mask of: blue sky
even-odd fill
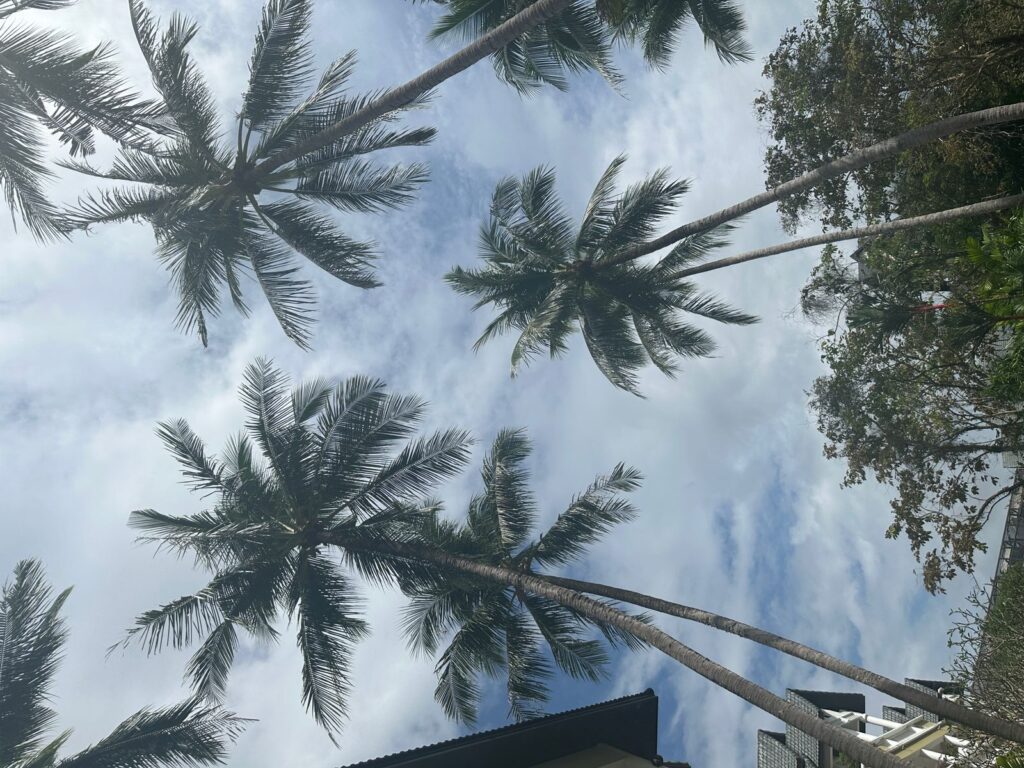
[[[452,265],[474,263],[476,231],[496,180],[547,163],[558,168],[561,194],[577,214],[602,170],[620,152],[628,152],[627,182],[665,166],[694,182],[677,222],[715,210],[761,189],[765,138],[753,114],[762,61],[785,28],[813,12],[813,0],[746,4],[757,60],[728,69],[691,33],[666,73],[650,72],[628,51],[619,58],[628,77],[625,98],[593,78],[577,79],[570,93],[545,92],[524,102],[481,65],[442,87],[434,104],[409,119],[440,129],[436,143],[408,155],[430,163],[433,179],[410,208],[380,216],[346,217],[348,231],[381,242],[384,288],[363,293],[313,274],[321,294],[321,322],[308,355],[288,343],[254,290],[250,321],[228,313],[213,325],[209,350],[172,328],[175,303],[144,227],[118,225],[44,249],[0,222],[4,254],[0,261],[0,567],[7,573],[19,557],[40,556],[57,585],[77,585],[68,609],[73,635],[57,690],[62,727],[76,727],[72,747],[98,739],[120,718],[142,706],[180,698],[183,654],[147,659],[134,650],[104,659],[105,650],[138,613],[196,586],[202,578],[184,564],[136,545],[124,524],[129,510],[145,507],[180,513],[201,509],[203,500],[188,494],[152,432],[157,420],[183,416],[215,448],[244,421],[235,394],[243,367],[256,355],[270,356],[295,377],[370,374],[432,402],[426,428],[452,424],[471,429],[484,446],[501,426],[526,426],[535,444],[535,484],[545,517],[619,460],[641,468],[647,478],[636,498],[642,516],[598,546],[576,573],[725,613],[857,661],[889,676],[936,676],[949,659],[944,639],[949,615],[971,584],[960,578],[943,598],[924,594],[905,540],[884,540],[889,515],[886,490],[870,485],[840,491],[842,466],[825,460],[804,393],[820,370],[813,330],[794,313],[800,286],[817,255],[791,254],[710,275],[700,283],[764,320],[753,328],[711,328],[721,346],[716,358],[688,363],[677,381],[646,374],[643,401],[611,388],[576,343],[562,361],[540,361],[515,381],[508,378],[508,338],[474,354],[470,347],[486,320],[440,279]],[[229,706],[258,721],[236,746],[231,765],[335,766],[456,735],[432,699],[432,662],[406,655],[398,630],[399,596],[367,590],[373,634],[358,652],[351,724],[336,749],[299,706],[299,657],[288,640],[273,648],[248,647],[233,675]],[[652,652],[618,658],[604,685],[565,684],[552,707],[574,706],[653,687],[662,698],[662,752],[697,765],[753,766],[756,729],[774,721]],[[435,9],[401,0],[318,0],[314,32],[321,63],[355,47],[361,52],[357,82],[368,89],[398,82],[435,62],[444,50],[424,40]],[[260,0],[151,1],[155,11],[191,11],[203,25],[194,50],[228,116],[237,108]],[[780,693],[787,687],[850,687],[836,679],[705,629],[662,621],[687,644]],[[90,41],[114,39],[135,82],[147,84],[122,0],[82,0],[76,8],[41,17]],[[735,250],[785,239],[773,210],[749,217],[735,237]],[[472,471],[441,489],[451,509],[463,506],[477,483]],[[86,186],[65,175],[54,188],[59,198],[72,201]],[[495,688],[481,727],[499,726],[505,715]],[[980,558],[979,577],[991,573],[992,559]]]

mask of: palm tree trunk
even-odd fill
[[[553,600],[590,618],[629,632],[710,681],[816,739],[847,754],[869,768],[900,768],[903,764],[898,758],[858,738],[855,733],[813,715],[711,660],[679,642],[661,630],[583,594],[527,573],[489,565],[416,544],[379,540],[372,543],[337,542],[344,547],[353,549],[362,548],[422,564],[427,563],[452,571],[472,575],[490,582],[523,590]]]
[[[791,195],[810,189],[824,181],[862,168],[872,163],[889,158],[909,149],[920,146],[961,131],[1024,119],[1024,101],[947,118],[912,130],[851,153],[732,206],[677,228],[662,236],[645,244],[625,250],[602,264],[607,265],[621,264],[655,252],[686,237],[703,232],[752,212]]]
[[[672,273],[672,278],[683,278],[771,256],[820,245],[865,237],[890,234],[923,226],[943,224],[965,218],[985,215],[1024,204],[1024,194],[1018,194],[919,216],[894,220],[876,224],[813,236],[746,252],[734,256],[716,260]]]
[[[394,89],[389,90],[364,108],[295,146],[281,151],[258,165],[253,171],[253,177],[262,177],[302,156],[328,146],[339,139],[412,102],[440,84],[505,46],[527,31],[568,7],[576,0],[539,0],[508,20],[433,67]]]
[[[603,597],[692,621],[753,641],[830,671],[947,719],[977,730],[1018,741],[1024,736],[1024,729],[1020,726],[936,696],[930,695],[792,640],[730,618],[696,608],[660,599],[644,594],[607,585],[559,577],[541,576],[544,581],[578,592]]]

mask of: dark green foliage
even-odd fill
[[[510,716],[520,721],[540,714],[549,694],[548,686],[556,668],[575,678],[599,680],[609,656],[590,630],[596,629],[611,643],[636,647],[638,640],[552,601],[508,587],[453,576],[440,582],[405,587],[412,600],[405,614],[405,628],[411,646],[433,655],[447,642],[436,667],[438,678],[435,697],[449,716],[473,724],[480,698],[477,676],[505,677]],[[532,571],[535,566],[565,565],[582,557],[586,548],[614,526],[635,516],[634,507],[620,495],[636,490],[641,479],[638,471],[619,465],[574,499],[545,533],[531,539],[536,523],[536,505],[529,488],[529,475],[525,465],[531,447],[522,431],[502,430],[484,460],[482,476],[485,491],[471,500],[465,522],[459,526],[436,517],[424,523],[424,540],[445,551],[517,571]]]
[[[722,60],[731,63],[750,60],[750,51],[744,39],[745,25],[738,5],[730,0],[601,0],[586,2],[580,0],[494,54],[492,58],[497,75],[524,94],[546,84],[564,90],[568,87],[567,74],[593,70],[616,87],[622,80],[612,63],[612,44],[618,41],[641,44],[646,61],[660,69],[667,66],[680,32],[690,21],[694,21]],[[534,0],[431,0],[446,9],[431,33],[433,37],[455,37],[468,42],[498,26],[532,4]]]
[[[73,226],[84,228],[102,222],[143,221],[154,227],[158,257],[169,270],[179,298],[177,325],[208,342],[207,318],[219,314],[225,292],[243,315],[249,311],[242,289],[243,276],[254,276],[285,333],[300,346],[308,348],[316,298],[312,284],[302,277],[295,256],[302,256],[340,280],[364,289],[379,285],[374,275],[375,244],[351,239],[338,228],[327,211],[376,212],[407,204],[428,174],[421,164],[380,166],[365,157],[385,149],[424,145],[435,135],[431,128],[401,129],[393,126],[399,111],[267,173],[259,164],[298,144],[365,106],[375,96],[351,94],[346,86],[356,61],[353,52],[339,58],[315,81],[308,37],[312,0],[270,0],[265,7],[250,66],[250,78],[237,124],[235,146],[225,146],[213,96],[187,49],[198,28],[178,14],[162,32],[140,0],[130,2],[137,37],[172,127],[171,136],[123,150],[108,171],[73,163],[75,170],[131,185],[101,190],[83,199],[69,215]]]
[[[980,236],[964,242],[960,225],[931,233],[912,233],[861,246],[853,262],[829,250],[802,294],[806,311],[834,327],[822,342],[823,359],[832,372],[813,383],[811,404],[827,442],[826,455],[847,461],[846,484],[861,483],[869,474],[898,491],[891,502],[895,518],[887,535],[906,534],[916,555],[922,560],[925,587],[939,591],[943,580],[973,569],[975,552],[983,548],[979,533],[996,505],[1006,499],[1013,486],[1001,471],[1001,452],[1019,450],[1023,434],[1020,410],[1020,328],[1024,326],[1021,292],[1022,215],[1017,213],[998,226],[983,226]]]
[[[675,357],[708,357],[715,345],[708,333],[680,319],[686,313],[725,323],[748,324],[757,320],[697,291],[693,283],[675,277],[676,270],[705,258],[708,252],[723,245],[728,227],[685,238],[655,264],[611,261],[618,253],[652,238],[660,221],[673,211],[688,187],[687,182],[671,181],[664,169],[617,195],[614,190],[618,173],[625,161],[622,156],[613,161],[596,186],[578,229],[574,228],[554,190],[555,176],[551,169],[538,168],[520,179],[505,179],[495,188],[489,220],[481,232],[481,252],[486,266],[476,269],[454,268],[446,278],[456,291],[477,298],[475,309],[492,303],[500,312],[476,343],[478,347],[497,335],[515,330],[521,333],[512,353],[512,375],[544,350],[555,358],[566,350],[568,337],[579,328],[596,365],[613,384],[638,395],[638,371],[650,362],[668,376],[677,372]]]
[[[57,714],[49,707],[52,679],[60,660],[68,629],[59,614],[71,590],[66,590],[54,597],[38,562],[25,560],[16,566],[13,581],[4,587],[0,601],[0,736],[0,767],[7,768],[193,768],[225,762],[228,744],[240,734],[244,721],[216,707],[207,706],[194,699],[163,709],[146,709],[132,715],[103,740],[67,758],[58,759],[58,753],[71,732],[50,736]]]
[[[575,677],[597,680],[608,657],[594,630],[611,643],[637,647],[637,638],[543,598],[471,577],[442,560],[453,555],[519,572],[571,563],[614,525],[632,518],[634,509],[622,496],[638,487],[639,473],[620,465],[576,497],[543,535],[533,538],[536,510],[524,464],[530,449],[521,432],[502,431],[483,463],[484,492],[472,499],[465,523],[452,523],[426,494],[466,464],[470,439],[463,431],[449,430],[413,440],[424,407],[419,399],[388,394],[380,382],[356,377],[335,386],[316,379],[289,390],[285,377],[264,360],[249,366],[240,392],[249,416],[245,434],[233,440],[221,458],[213,458],[183,420],[162,424],[158,434],[183,468],[188,485],[216,499],[211,510],[182,518],[147,510],[133,512],[131,522],[143,539],[194,559],[213,576],[205,588],[141,615],[124,643],[137,642],[149,652],[200,644],[186,670],[198,695],[215,700],[222,695],[238,640],[237,629],[269,642],[277,639],[277,620],[283,613],[296,620],[297,641],[303,658],[303,701],[319,724],[335,735],[345,719],[352,647],[367,632],[351,574],[383,586],[397,586],[412,599],[405,621],[411,645],[432,653],[441,649],[437,698],[449,715],[471,722],[480,693],[477,674],[506,675],[511,714],[519,719],[536,712],[547,698],[547,683],[557,667]]]
[[[54,205],[48,199],[43,186],[53,176],[44,159],[46,132],[50,131],[74,156],[94,153],[96,129],[118,140],[129,143],[142,137],[144,128],[159,124],[160,107],[141,99],[128,88],[115,65],[109,46],[82,49],[66,34],[35,29],[16,20],[17,13],[26,9],[54,10],[71,5],[75,0],[1,0],[0,5],[0,184],[17,223],[20,218],[37,238],[46,239],[66,234],[67,229]]]
[[[1017,562],[998,575],[989,589],[975,588],[962,607],[953,612],[953,626],[949,632],[949,645],[954,651],[953,665],[945,672],[964,686],[969,704],[974,708],[1013,721],[1020,721],[1024,714],[1024,659],[1020,651],[1024,643],[1024,564]],[[982,732],[969,731],[962,735],[971,741],[971,751],[959,761],[968,768],[996,765],[1015,766],[1009,744]]]
[[[181,465],[189,486],[216,499],[212,510],[188,517],[167,516],[151,510],[134,511],[131,523],[148,539],[192,557],[213,575],[206,588],[140,616],[128,637],[153,654],[167,645],[178,648],[202,641],[186,670],[197,694],[213,700],[222,696],[237,643],[237,628],[261,640],[276,641],[275,621],[284,613],[296,621],[296,640],[303,657],[303,700],[319,724],[336,734],[345,717],[352,647],[366,632],[358,597],[340,558],[323,545],[331,536],[370,542],[378,535],[390,535],[419,515],[424,495],[466,463],[470,438],[460,430],[447,430],[425,438],[412,439],[425,405],[416,398],[388,394],[381,382],[357,376],[336,385],[314,379],[290,390],[286,377],[266,361],[249,365],[239,394],[249,416],[245,432],[230,443],[221,458],[212,457],[184,420],[161,424],[157,434]],[[386,559],[363,553],[347,563],[367,576],[392,583],[400,571]]]
[[[817,15],[785,33],[776,51],[767,59],[764,72],[772,85],[757,99],[757,108],[773,139],[765,155],[768,188],[853,150],[951,115],[1024,100],[1024,9],[1014,0],[819,0]],[[802,221],[820,218],[825,228],[843,228],[860,219],[875,221],[945,209],[1004,193],[1013,194],[1024,188],[1024,163],[1019,126],[1002,126],[959,134],[833,180],[779,202],[783,222],[792,230]]]

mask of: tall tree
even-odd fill
[[[974,721],[991,728],[993,722],[950,700],[935,701],[933,696],[792,640],[718,614],[617,587],[539,573],[538,569],[564,566],[581,559],[589,546],[616,525],[633,519],[637,511],[622,495],[638,487],[640,474],[620,464],[573,499],[547,530],[533,538],[538,507],[530,490],[530,476],[525,463],[531,449],[522,431],[503,430],[497,437],[481,468],[484,492],[472,498],[462,525],[431,516],[422,532],[433,547],[479,562],[536,575],[550,584],[692,621],[744,638],[782,652],[958,722]],[[553,670],[538,649],[542,641],[548,643],[554,663],[570,676],[597,679],[606,660],[598,644],[576,637],[576,631],[594,623],[585,615],[517,589],[452,577],[444,582],[405,588],[412,599],[405,616],[405,629],[412,647],[436,654],[446,636],[449,641],[437,665],[438,685],[434,694],[450,716],[472,721],[480,693],[472,675],[506,676],[510,711],[515,717],[546,701],[546,682]],[[634,647],[636,636],[618,633],[613,625],[599,623],[595,626],[610,642]]]
[[[141,0],[129,0],[136,35],[174,132],[170,138],[127,149],[106,172],[76,163],[77,171],[133,185],[87,196],[70,214],[70,226],[85,228],[98,223],[132,220],[150,223],[157,238],[158,256],[169,268],[179,296],[178,325],[208,341],[207,317],[219,313],[224,289],[239,312],[249,312],[241,289],[241,272],[252,270],[285,333],[302,347],[308,346],[314,297],[311,285],[297,275],[294,253],[304,256],[333,276],[360,287],[375,286],[373,245],[348,238],[316,205],[320,204],[346,211],[375,212],[407,203],[426,175],[422,165],[379,167],[363,158],[373,151],[427,143],[434,135],[431,129],[398,130],[387,126],[405,111],[422,103],[431,90],[569,6],[574,0],[537,0],[460,51],[402,85],[369,95],[350,95],[345,88],[355,60],[352,53],[333,63],[314,86],[308,38],[312,0],[267,0],[250,67],[249,83],[237,122],[235,147],[222,144],[214,99],[186,47],[199,30],[177,13],[162,33]]]
[[[248,436],[236,438],[223,461],[212,459],[184,422],[163,426],[160,431],[193,485],[217,496],[214,509],[182,518],[147,510],[133,513],[132,522],[146,538],[193,557],[214,575],[206,588],[141,616],[133,636],[153,651],[167,644],[181,647],[206,636],[188,669],[201,689],[215,695],[222,688],[234,650],[236,625],[266,637],[276,636],[272,619],[282,608],[299,615],[298,641],[303,654],[304,698],[317,720],[334,731],[342,722],[349,683],[349,651],[366,629],[343,564],[375,582],[396,585],[414,597],[410,627],[430,648],[455,621],[466,631],[438,664],[444,685],[439,697],[457,713],[473,713],[473,674],[506,670],[515,707],[543,699],[545,677],[538,652],[542,638],[557,663],[586,675],[602,659],[577,631],[589,625],[651,645],[715,683],[874,768],[897,768],[899,761],[843,730],[803,711],[688,648],[646,622],[599,601],[546,581],[529,570],[530,565],[559,564],[577,557],[586,546],[632,510],[617,494],[630,489],[638,476],[622,467],[600,480],[574,502],[545,535],[528,545],[532,519],[528,495],[517,466],[525,446],[515,433],[504,433],[484,466],[485,492],[472,503],[470,520],[462,527],[442,521],[437,502],[423,502],[422,495],[440,478],[455,471],[465,460],[465,436],[456,432],[409,444],[392,460],[388,450],[409,436],[408,421],[381,419],[385,403],[398,401],[364,380],[351,380],[332,389],[320,381],[296,387],[289,397],[283,377],[264,361],[250,367],[241,394],[251,415]],[[996,721],[992,727],[1002,735],[1024,742],[1024,727]],[[435,446],[430,463],[410,466],[410,457],[422,455],[424,446]],[[533,601],[525,615],[509,599]],[[475,617],[465,602],[474,603],[484,611]],[[255,460],[252,440],[259,444],[263,460]],[[375,397],[354,397],[370,389]]]
[[[940,592],[944,581],[963,571],[973,571],[975,553],[983,548],[980,532],[994,510],[1012,494],[1018,483],[1001,471],[1001,453],[1019,450],[1024,436],[1020,400],[1021,363],[1019,354],[1024,301],[1020,274],[1024,258],[1024,216],[1018,213],[1002,226],[987,228],[985,238],[965,247],[959,229],[908,233],[888,240],[864,243],[853,259],[827,251],[803,292],[804,312],[829,328],[821,343],[823,360],[832,371],[813,382],[810,403],[826,441],[826,456],[847,462],[846,485],[859,484],[870,476],[893,487],[891,537],[905,534],[922,565],[925,588]]]
[[[676,37],[689,21],[694,21],[722,60],[731,63],[750,60],[751,52],[744,39],[745,23],[738,5],[731,0],[597,0],[593,2],[574,1],[567,8],[504,46],[491,56],[497,75],[523,94],[548,84],[564,91],[568,86],[567,74],[590,70],[598,73],[615,87],[623,80],[612,64],[612,45],[618,41],[641,44],[645,59],[653,66],[666,68],[676,44]],[[432,38],[456,38],[469,41],[504,22],[531,4],[530,0],[429,0],[446,8],[431,33]]]
[[[764,73],[770,84],[756,101],[758,113],[772,137],[764,157],[769,186],[868,144],[940,117],[1024,99],[1024,11],[1014,0],[880,0],[818,0],[816,14],[783,35],[776,50],[767,58]],[[779,203],[784,223],[792,229],[801,221],[821,220],[824,226],[843,228],[858,220],[876,221],[960,205],[1000,192],[1019,193],[1024,172],[1020,149],[1022,136],[1019,128],[974,130],[832,179]]]
[[[492,303],[501,311],[477,341],[477,347],[510,329],[521,332],[512,354],[512,374],[545,349],[553,358],[567,350],[567,338],[579,328],[594,362],[612,384],[639,395],[637,371],[649,362],[670,376],[676,372],[674,356],[699,357],[711,355],[715,346],[708,333],[680,319],[689,314],[731,324],[750,324],[756,319],[698,292],[693,284],[675,277],[675,272],[725,244],[725,228],[685,238],[655,265],[628,263],[609,265],[608,261],[623,250],[648,241],[659,222],[672,212],[688,188],[687,182],[671,180],[665,169],[615,195],[615,185],[626,158],[619,156],[608,167],[597,184],[578,227],[572,224],[554,190],[555,176],[552,170],[539,167],[519,180],[508,178],[499,183],[494,193],[488,222],[482,227],[480,241],[485,266],[481,269],[454,268],[446,278],[457,291],[477,298],[476,308]]]
[[[598,181],[578,229],[572,225],[554,191],[554,171],[539,167],[519,180],[508,178],[499,183],[492,198],[490,216],[480,231],[482,269],[456,267],[445,277],[456,291],[477,298],[474,310],[491,304],[500,311],[475,344],[477,348],[504,332],[520,332],[512,353],[512,375],[543,351],[554,357],[566,352],[568,337],[579,328],[597,368],[616,386],[639,395],[637,373],[649,362],[671,377],[676,371],[675,357],[708,357],[715,348],[709,334],[679,319],[686,312],[730,324],[750,324],[757,320],[699,292],[686,277],[823,243],[893,233],[992,213],[1024,203],[1024,195],[1014,195],[946,211],[808,238],[707,262],[708,254],[725,246],[731,214],[716,215],[652,241],[658,223],[671,214],[688,188],[687,182],[670,180],[665,169],[615,195],[616,179],[625,159],[616,157]],[[652,251],[650,243],[674,247],[653,263],[637,261]],[[741,204],[743,214],[766,203],[758,197],[755,203]]]
[[[122,722],[109,736],[73,755],[59,759],[58,755],[72,731],[51,734],[58,715],[50,708],[52,679],[58,667],[68,632],[60,613],[71,589],[54,595],[38,562],[29,560],[16,564],[13,578],[0,593],[0,764],[4,768],[193,768],[224,763],[228,746],[240,733],[245,722],[227,712],[194,699],[167,708],[141,710]]]
[[[94,128],[122,141],[140,138],[143,128],[159,123],[159,111],[156,106],[141,99],[127,86],[114,63],[110,46],[104,45],[84,50],[67,34],[39,29],[19,20],[19,13],[29,10],[56,10],[73,4],[76,0],[0,0],[0,184],[17,223],[19,218],[38,239],[49,239],[67,233],[56,207],[48,200],[44,185],[54,176],[45,160],[46,132],[54,134],[73,156],[91,154],[94,150]]]

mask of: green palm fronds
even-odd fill
[[[164,422],[157,432],[194,489],[215,496],[212,510],[187,517],[168,516],[148,509],[132,513],[132,523],[144,538],[193,557],[213,575],[209,584],[198,593],[187,595],[139,617],[125,642],[140,643],[149,653],[201,643],[188,664],[187,674],[197,695],[215,701],[223,695],[241,631],[263,641],[277,641],[276,619],[285,614],[297,623],[296,641],[303,657],[303,700],[317,722],[334,734],[341,728],[347,709],[352,648],[366,634],[360,600],[342,559],[322,544],[327,536],[371,539],[415,516],[427,492],[465,466],[470,440],[465,432],[451,428],[420,439],[413,436],[426,406],[418,398],[389,394],[380,381],[357,376],[335,385],[317,379],[290,389],[285,375],[262,359],[249,366],[239,394],[249,416],[245,432],[230,442],[222,457],[212,457],[185,421]],[[347,563],[361,572],[390,581],[394,575],[387,560],[368,554]]]
[[[150,127],[160,126],[160,106],[142,99],[128,87],[114,63],[111,48],[105,45],[83,50],[66,34],[38,29],[17,20],[17,13],[27,10],[55,10],[71,5],[75,0],[0,0],[0,184],[16,222],[20,219],[38,239],[48,239],[64,235],[68,229],[46,194],[45,185],[54,175],[45,161],[46,133],[52,133],[73,157],[95,152],[95,130],[128,144],[141,139]]]
[[[705,258],[710,251],[725,245],[728,225],[685,238],[655,264],[613,261],[617,254],[652,237],[658,224],[674,209],[688,188],[687,182],[671,180],[664,169],[616,194],[616,179],[626,159],[618,157],[609,166],[597,184],[578,227],[568,217],[554,190],[554,171],[539,167],[519,180],[510,178],[500,182],[493,195],[489,220],[481,230],[482,269],[454,268],[446,278],[456,291],[477,298],[474,309],[493,304],[500,312],[477,341],[477,347],[510,330],[520,332],[511,357],[513,375],[542,352],[554,357],[565,353],[570,335],[579,330],[596,365],[614,385],[638,395],[638,371],[651,363],[667,375],[675,375],[677,357],[704,357],[713,353],[715,344],[705,331],[681,319],[689,314],[728,324],[750,324],[757,320],[697,290],[693,284],[674,275],[679,268]]]
[[[58,715],[50,707],[52,683],[68,633],[60,612],[71,591],[67,589],[54,596],[38,561],[22,561],[15,567],[14,578],[0,593],[0,735],[0,768],[196,768],[225,762],[228,744],[240,734],[245,722],[224,710],[193,699],[162,709],[144,709],[125,720],[107,737],[69,757],[57,757],[72,732],[52,733]]]
[[[250,77],[235,128],[234,146],[226,145],[213,94],[187,49],[199,29],[177,13],[162,31],[141,0],[129,0],[135,31],[172,130],[169,136],[123,150],[107,171],[79,163],[67,164],[83,173],[127,184],[90,193],[68,215],[74,228],[119,221],[142,221],[153,226],[159,259],[168,269],[179,298],[177,325],[208,343],[208,318],[218,316],[226,295],[241,314],[250,312],[243,294],[243,279],[254,277],[286,335],[304,348],[308,348],[317,297],[311,283],[301,276],[297,257],[303,257],[334,277],[361,289],[378,286],[374,270],[376,244],[354,239],[339,229],[329,212],[360,213],[382,211],[407,204],[428,175],[421,164],[380,165],[369,159],[375,152],[429,143],[435,132],[428,128],[403,129],[394,124],[400,113],[417,105],[417,101],[271,171],[258,169],[260,163],[307,140],[371,103],[377,94],[351,94],[347,85],[355,64],[354,52],[342,56],[315,80],[309,34],[312,0],[270,0],[265,6],[250,65]]]
[[[405,587],[412,600],[405,613],[405,631],[412,648],[434,655],[444,646],[436,666],[438,681],[434,696],[450,717],[473,724],[480,699],[479,676],[504,677],[510,716],[520,721],[540,714],[549,696],[549,682],[557,668],[572,677],[596,681],[602,678],[609,656],[592,629],[612,644],[640,645],[637,639],[544,597],[454,574],[444,580]],[[471,499],[465,523],[457,525],[436,517],[425,521],[421,530],[423,540],[444,551],[516,571],[570,563],[580,558],[586,549],[616,524],[631,520],[636,510],[621,495],[637,489],[641,477],[636,470],[619,465],[571,501],[546,532],[532,539],[538,516],[525,464],[531,448],[523,432],[505,429],[499,433],[482,465],[484,492]]]
[[[667,66],[680,32],[688,22],[695,22],[723,61],[730,63],[751,59],[750,51],[744,40],[745,23],[736,3],[731,0],[598,0],[589,3],[580,0],[494,53],[491,59],[498,76],[522,94],[548,84],[564,91],[568,86],[568,75],[594,70],[616,88],[623,80],[612,63],[612,46],[617,41],[639,44],[648,63],[659,68]],[[531,4],[534,0],[431,0],[445,9],[431,33],[432,37],[471,40],[498,26]]]

